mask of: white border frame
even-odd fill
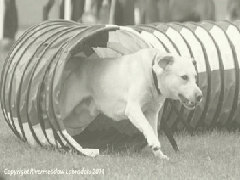
[[[4,24],[4,19],[5,9],[5,5],[4,0],[0,0],[0,40],[3,39],[3,35],[4,27],[3,28]]]

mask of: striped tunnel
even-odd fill
[[[105,150],[109,148],[118,150],[123,149],[128,145],[137,149],[143,148],[146,144],[142,134],[128,121],[115,122],[101,114],[88,126],[84,120],[79,120],[73,115],[69,117],[71,121],[66,122],[62,120],[59,105],[59,97],[64,83],[68,75],[78,64],[73,58],[78,56],[92,58],[120,57],[147,47],[155,47],[167,52],[184,56],[192,57],[197,60],[198,83],[204,94],[204,101],[193,111],[186,110],[178,101],[167,100],[160,115],[162,129],[169,138],[172,132],[185,129],[191,132],[204,128],[221,128],[234,129],[239,127],[240,119],[239,73],[240,51],[240,21],[232,22],[223,21],[217,22],[203,22],[198,24],[192,23],[181,24],[177,23],[163,24],[139,25],[126,27],[111,25],[83,25],[70,21],[57,20],[53,21],[46,21],[29,29],[19,38],[10,51],[5,62],[1,77],[1,105],[5,119],[14,134],[22,140],[33,145],[49,145],[56,148],[73,149],[85,155],[92,156],[99,154],[99,150]]]

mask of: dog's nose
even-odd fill
[[[202,101],[203,96],[201,92],[200,92],[196,94],[196,103],[198,103]]]

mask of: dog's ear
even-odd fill
[[[159,60],[158,64],[162,69],[166,69],[166,66],[171,65],[175,62],[174,61],[173,56],[167,55],[168,56],[164,56]]]
[[[167,69],[165,68],[169,65],[172,65],[174,63],[174,59],[173,56],[172,56],[169,54],[162,54],[156,53],[158,54],[155,54],[153,62],[155,63],[153,64],[158,64],[158,66],[159,66],[163,69]]]
[[[174,57],[170,54],[169,53],[161,54],[157,53],[157,55],[156,53],[153,59],[153,68],[154,72],[160,75],[166,68],[168,65],[172,65],[174,62]]]

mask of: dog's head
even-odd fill
[[[196,61],[191,58],[184,57],[173,55],[169,53],[158,53],[154,56],[153,63],[153,70],[157,77],[158,83],[158,87],[161,93],[167,98],[175,99],[180,101],[186,108],[190,109],[194,109],[196,105],[202,100],[202,92],[196,83],[197,77],[197,73],[195,67]]]

